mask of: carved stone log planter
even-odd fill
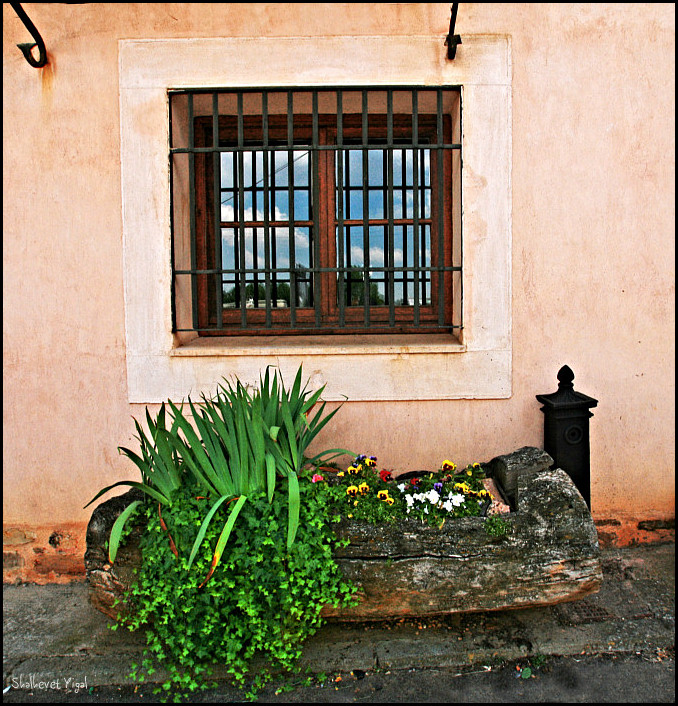
[[[447,521],[442,528],[432,528],[410,519],[391,525],[380,525],[344,520],[336,526],[337,536],[350,539],[350,545],[338,550],[335,556],[345,575],[360,587],[360,600],[357,607],[337,609],[327,606],[322,610],[326,618],[344,620],[368,620],[539,606],[579,599],[600,589],[602,578],[597,534],[589,510],[569,476],[560,469],[549,470],[552,459],[542,450],[526,447],[514,453],[496,458],[483,466],[504,493],[512,511],[502,517],[507,524],[506,535],[498,537],[487,534],[483,517],[467,517]],[[85,561],[93,606],[113,617],[120,609],[111,607],[115,599],[121,599],[132,578],[132,569],[141,562],[137,536],[120,550],[114,568],[107,564],[105,544],[116,516],[139,494],[133,490],[96,508],[88,528]]]

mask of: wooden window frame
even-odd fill
[[[314,128],[312,115],[293,114],[294,145],[288,146],[288,115],[268,115],[268,146],[292,150],[309,149],[313,177],[318,181],[317,189],[309,182],[312,209],[318,213],[309,213],[310,220],[280,221],[221,221],[217,230],[215,212],[214,157],[218,152],[212,152],[214,121],[212,116],[195,117],[193,128],[196,149],[195,160],[195,206],[197,270],[217,270],[214,237],[221,228],[308,228],[314,246],[311,251],[319,255],[319,272],[312,274],[315,293],[320,295],[319,305],[310,306],[245,308],[242,304],[230,311],[223,309],[222,326],[217,320],[216,279],[214,274],[196,274],[198,332],[200,336],[344,334],[411,333],[440,333],[452,330],[452,263],[452,150],[437,148],[437,115],[428,113],[417,114],[417,145],[405,147],[402,142],[413,138],[412,114],[393,113],[390,130],[385,114],[368,113],[367,147],[363,142],[363,113],[350,113],[342,116],[342,145],[337,147],[337,114],[318,114],[316,118],[317,150],[311,147]],[[338,294],[337,249],[336,158],[349,150],[380,149],[372,141],[400,141],[382,149],[407,149],[430,150],[429,183],[422,188],[430,190],[430,214],[416,218],[342,219],[342,231],[348,227],[402,227],[406,234],[408,226],[429,228],[430,256],[430,302],[416,305],[364,304],[339,306]],[[238,134],[254,149],[263,149],[262,115],[244,115],[239,117],[219,114],[219,147],[238,147]],[[451,143],[451,118],[444,113],[442,143]],[[438,273],[439,243],[443,244],[442,265],[446,270]],[[442,162],[442,196],[437,178],[439,158]],[[385,188],[387,194],[397,188],[392,183]],[[383,282],[388,286],[389,277],[384,269]],[[261,280],[266,278],[266,270],[261,270]],[[442,205],[442,219],[436,210]],[[313,203],[314,191],[320,201]],[[439,288],[439,277],[443,277],[443,286]],[[370,267],[364,267],[365,272],[374,272]]]

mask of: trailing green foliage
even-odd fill
[[[484,526],[486,533],[491,536],[499,538],[507,536],[511,528],[511,524],[506,520],[499,516],[490,516],[485,519]]]
[[[197,485],[177,490],[172,499],[172,511],[167,520],[168,529],[183,547],[201,539],[190,570],[188,557],[172,555],[154,508],[147,504],[140,513],[145,529],[141,541],[143,562],[128,599],[135,606],[132,615],[120,621],[131,630],[146,628],[147,645],[143,663],[131,676],[141,682],[159,666],[169,669],[162,690],[179,694],[210,686],[208,676],[217,665],[238,683],[244,686],[253,658],[261,658],[273,669],[294,670],[304,642],[322,623],[320,614],[323,604],[350,605],[354,589],[343,580],[332,553],[337,543],[332,530],[327,486],[312,483],[304,476],[298,482],[300,509],[297,541],[288,549],[289,493],[276,493],[271,503],[265,491],[253,492],[242,506],[235,529],[211,580],[201,590],[200,583],[212,561],[212,547],[230,514],[222,504],[212,509],[214,521],[206,525],[203,521],[208,510]],[[259,671],[254,687],[262,685],[268,672]]]

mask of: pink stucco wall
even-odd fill
[[[376,454],[384,465],[404,469],[431,467],[448,457],[461,464],[490,458],[525,445],[541,446],[543,418],[534,395],[556,391],[556,371],[566,363],[576,372],[575,388],[599,400],[591,425],[592,513],[600,521],[668,520],[674,516],[674,283],[675,17],[673,4],[465,4],[460,5],[456,33],[509,36],[512,54],[512,397],[500,400],[348,402],[334,420],[327,442]],[[143,406],[128,403],[122,263],[118,39],[183,37],[376,35],[412,35],[440,36],[441,46],[449,25],[449,3],[313,4],[153,3],[23,4],[45,41],[51,62],[42,70],[31,69],[15,45],[31,39],[9,4],[3,3],[3,296],[3,412],[4,434],[3,497],[7,578],[23,575],[49,581],[81,574],[84,528],[91,512],[82,508],[102,485],[137,474],[116,448],[132,442],[133,417],[143,414]]]

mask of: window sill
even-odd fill
[[[390,355],[430,354],[439,353],[445,354],[466,352],[466,346],[449,334],[438,334],[420,335],[350,335],[274,336],[211,337],[197,338],[170,351],[170,357],[204,357],[277,356]]]

